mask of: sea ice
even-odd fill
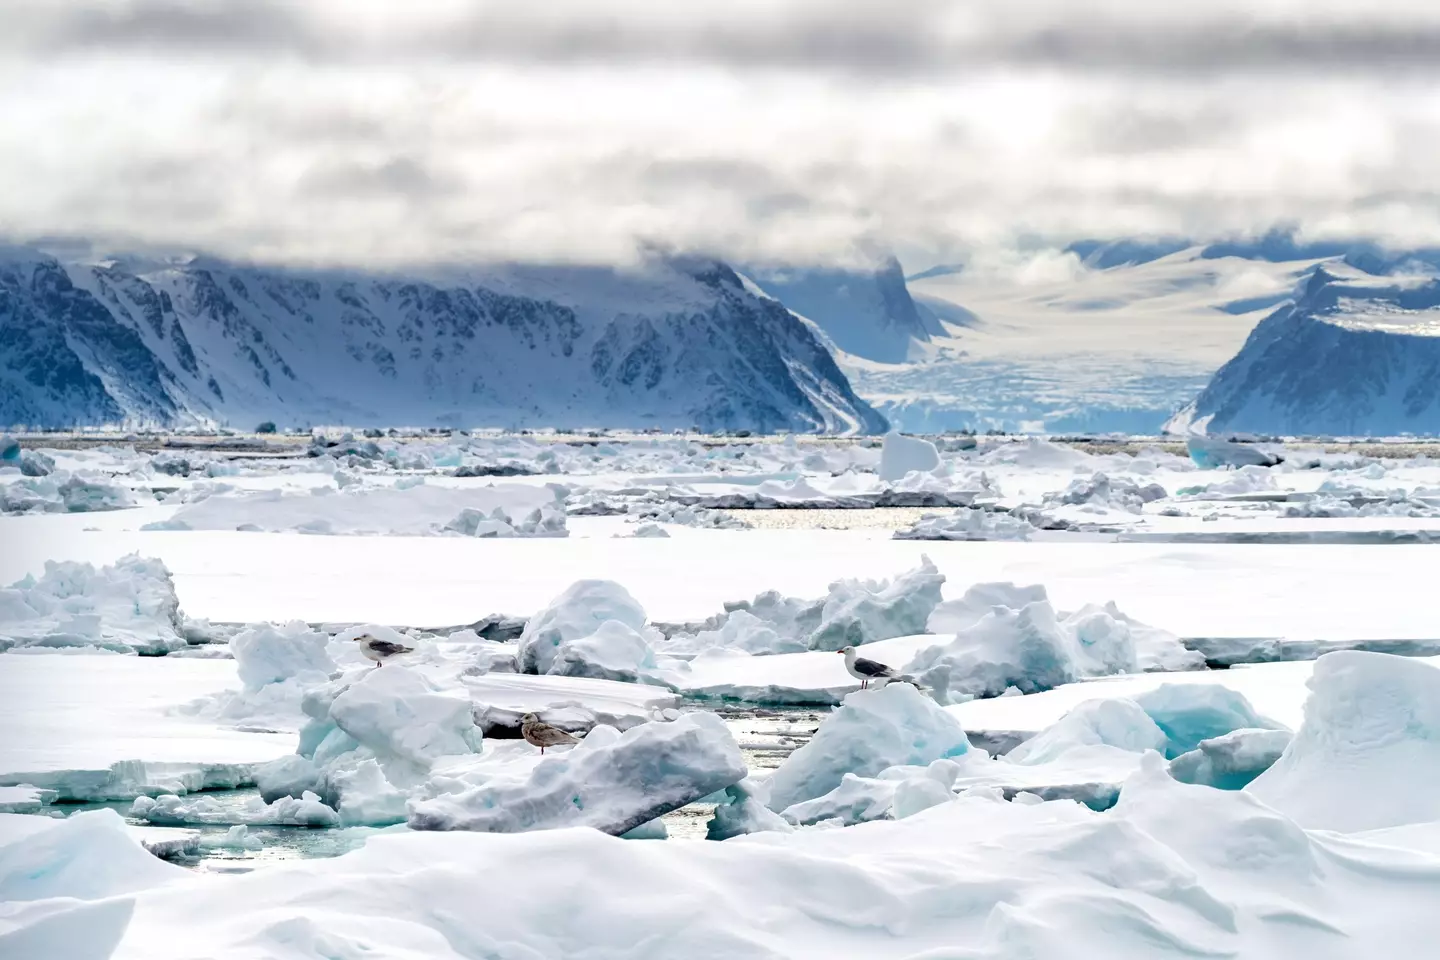
[[[519,775],[483,777],[484,764],[476,768],[483,781],[468,788],[412,803],[408,823],[417,830],[465,830],[508,833],[582,825],[618,836],[686,804],[739,782],[747,775],[743,758],[725,723],[712,713],[691,713],[672,721],[647,723],[622,734],[610,727],[597,727],[576,748],[543,758]]]
[[[562,641],[547,672],[554,675],[592,678],[635,683],[651,683],[664,686],[668,683],[651,647],[652,640],[643,633],[618,620],[605,620],[590,635]],[[642,628],[648,633],[655,632],[650,628]]]
[[[130,815],[157,825],[179,826],[211,823],[215,824],[282,825],[287,826],[330,827],[339,825],[340,820],[335,811],[321,802],[317,794],[306,791],[298,798],[286,796],[267,804],[259,797],[252,797],[244,808],[237,811],[204,795],[183,798],[173,795],[137,798],[132,805]]]
[[[1237,730],[1248,729],[1283,729],[1282,725],[1257,713],[1243,694],[1220,685],[1170,682],[1136,695],[1134,700],[1166,735],[1167,743],[1164,752],[1167,758],[1172,759],[1198,748],[1202,741],[1212,740]]]
[[[122,818],[113,810],[95,810],[57,819],[0,813],[0,904],[60,897],[88,900],[116,896],[175,881],[188,875],[184,870],[166,864],[147,852],[130,835]]]
[[[1426,662],[1383,654],[1343,651],[1327,654],[1315,662],[1302,724],[1278,761],[1248,785],[1244,790],[1307,828],[1354,832],[1440,819],[1440,790],[1436,789],[1440,758],[1440,670]]]
[[[747,778],[726,788],[724,792],[725,800],[717,805],[707,826],[707,840],[721,841],[738,836],[758,833],[775,832],[785,833],[794,830],[790,823],[767,807],[764,799],[769,790],[767,784]]]
[[[1137,703],[1130,699],[1118,698],[1083,702],[1065,714],[1059,721],[1007,753],[1004,758],[1011,763],[1034,765],[1056,760],[1079,747],[1105,745],[1136,753],[1152,750],[1164,752],[1169,742],[1166,734]]]
[[[1243,444],[1220,438],[1192,434],[1186,437],[1187,450],[1195,463],[1203,469],[1214,469],[1222,467],[1242,467],[1252,465],[1271,467],[1283,462],[1283,457],[1250,444]]]
[[[846,773],[872,777],[891,766],[925,764],[938,759],[957,756],[969,750],[969,742],[959,721],[909,684],[897,683],[849,694],[822,724],[811,740],[791,754],[771,776],[768,806],[777,812],[825,794],[838,787]]]
[[[62,647],[95,646],[117,651],[159,654],[185,648],[179,605],[171,575],[163,562],[132,554],[99,569],[88,563],[46,561],[44,573],[38,580],[31,575],[0,591],[0,651],[16,647]]]
[[[916,521],[911,527],[895,531],[894,539],[957,541],[1027,541],[1038,528],[1027,520],[992,510],[962,507],[951,513],[927,515]]]

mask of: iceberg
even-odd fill
[[[934,444],[924,438],[906,437],[895,430],[884,435],[877,474],[882,481],[896,481],[904,479],[911,472],[926,473],[933,472],[941,466],[941,459]]]
[[[1186,437],[1187,450],[1195,464],[1203,469],[1215,469],[1227,467],[1239,468],[1249,466],[1271,467],[1283,463],[1283,457],[1252,445],[1199,434],[1191,434]]]
[[[1199,748],[1202,741],[1212,740],[1237,730],[1248,729],[1281,730],[1283,725],[1258,714],[1243,694],[1218,684],[1165,683],[1155,689],[1137,694],[1133,699],[1166,735],[1167,743],[1163,752],[1169,760]]]
[[[711,713],[692,713],[672,721],[646,723],[622,734],[609,727],[597,727],[575,748],[555,756],[546,756],[517,775],[483,778],[483,764],[474,773],[484,780],[477,785],[411,803],[408,824],[416,830],[464,830],[507,833],[585,825],[617,837],[680,807],[739,782],[748,774],[741,752],[723,721]]]
[[[852,692],[822,724],[810,741],[786,758],[770,779],[769,808],[777,812],[823,795],[840,785],[846,772],[871,778],[891,766],[926,764],[934,760],[958,756],[970,749],[967,735],[958,720],[909,684],[891,683],[877,689]]]
[[[668,685],[648,637],[619,620],[607,620],[600,624],[591,635],[562,641],[547,672],[553,675],[593,678],[623,682]]]

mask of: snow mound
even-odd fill
[[[896,481],[904,479],[910,472],[929,473],[941,467],[941,460],[935,444],[921,438],[908,437],[892,430],[883,437],[878,476],[883,481]]]
[[[187,872],[166,864],[149,853],[130,835],[122,818],[113,810],[95,810],[56,820],[11,814],[0,815],[0,902],[9,904],[60,897],[91,900],[121,895],[187,877]]]
[[[963,541],[1027,541],[1038,528],[1026,520],[1003,513],[975,508],[962,508],[948,514],[926,515],[915,522],[911,527],[895,532],[894,539]]]
[[[408,825],[418,830],[463,830],[509,833],[584,825],[617,836],[698,799],[742,781],[747,771],[741,752],[723,721],[711,714],[693,712],[670,722],[650,722],[623,733],[599,726],[573,750],[545,757],[518,777],[495,776],[474,787],[411,804]]]
[[[41,579],[29,576],[0,591],[0,651],[18,647],[71,647],[94,646],[127,653],[162,654],[185,647],[178,601],[171,576],[163,562],[132,554],[98,570],[89,563],[47,561]]]
[[[872,690],[857,691],[845,697],[841,705],[823,722],[812,739],[789,756],[771,776],[768,806],[778,812],[825,794],[839,786],[846,772],[869,778],[892,766],[926,764],[934,760],[961,755],[970,748],[967,736],[959,721],[909,684],[896,683]]]
[[[1345,651],[1326,654],[1315,663],[1302,724],[1279,760],[1244,789],[1307,828],[1354,832],[1440,819],[1440,794],[1435,774],[1440,768],[1440,670],[1424,662],[1385,654]]]
[[[1240,790],[1276,763],[1290,743],[1292,736],[1289,730],[1240,729],[1216,738],[1201,741],[1195,749],[1170,761],[1169,774],[1178,781],[1229,790]]]
[[[1243,694],[1219,684],[1166,683],[1152,690],[1135,695],[1135,701],[1166,735],[1167,743],[1164,752],[1169,760],[1199,748],[1201,742],[1218,738],[1237,730],[1250,729],[1283,730],[1284,726],[1258,714]]]
[[[643,608],[621,585],[612,581],[584,580],[576,582],[528,621],[518,643],[518,661],[522,672],[532,674],[550,673],[563,644],[583,640],[593,635],[608,621],[613,621],[637,633],[645,628],[646,617]]]
[[[961,767],[951,759],[938,759],[924,766],[902,765],[886,768],[873,778],[846,772],[837,787],[822,796],[792,805],[781,813],[786,821],[798,825],[811,825],[826,821],[836,821],[848,825],[883,819],[901,819],[955,798],[952,788]]]

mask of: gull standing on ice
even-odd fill
[[[558,728],[540,721],[535,713],[528,713],[522,717],[521,732],[524,739],[532,745],[539,747],[543,756],[546,747],[578,743],[577,738]]]
[[[890,667],[872,660],[857,657],[854,646],[846,646],[837,651],[845,657],[845,666],[851,676],[862,681],[860,689],[865,689],[870,681],[876,679],[883,679],[890,680],[899,679],[899,675]]]
[[[400,644],[376,638],[367,634],[363,634],[353,639],[360,645],[361,653],[368,659],[374,661],[377,668],[381,666],[384,662],[394,657],[413,652],[413,648]]]

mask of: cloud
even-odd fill
[[[0,192],[0,230],[12,238],[65,235],[282,261],[371,264],[497,259],[620,261],[654,245],[754,260],[830,261],[878,234],[915,249],[959,250],[1009,244],[1026,235],[1066,238],[1160,234],[1204,237],[1263,230],[1275,223],[1412,242],[1440,228],[1440,174],[1430,161],[1440,143],[1440,5],[1394,0],[1378,11],[1332,0],[1222,0],[1186,5],[1119,0],[1021,2],[742,0],[726,5],[552,0],[545,4],[312,0],[305,2],[0,1],[0,182],[21,187]]]

